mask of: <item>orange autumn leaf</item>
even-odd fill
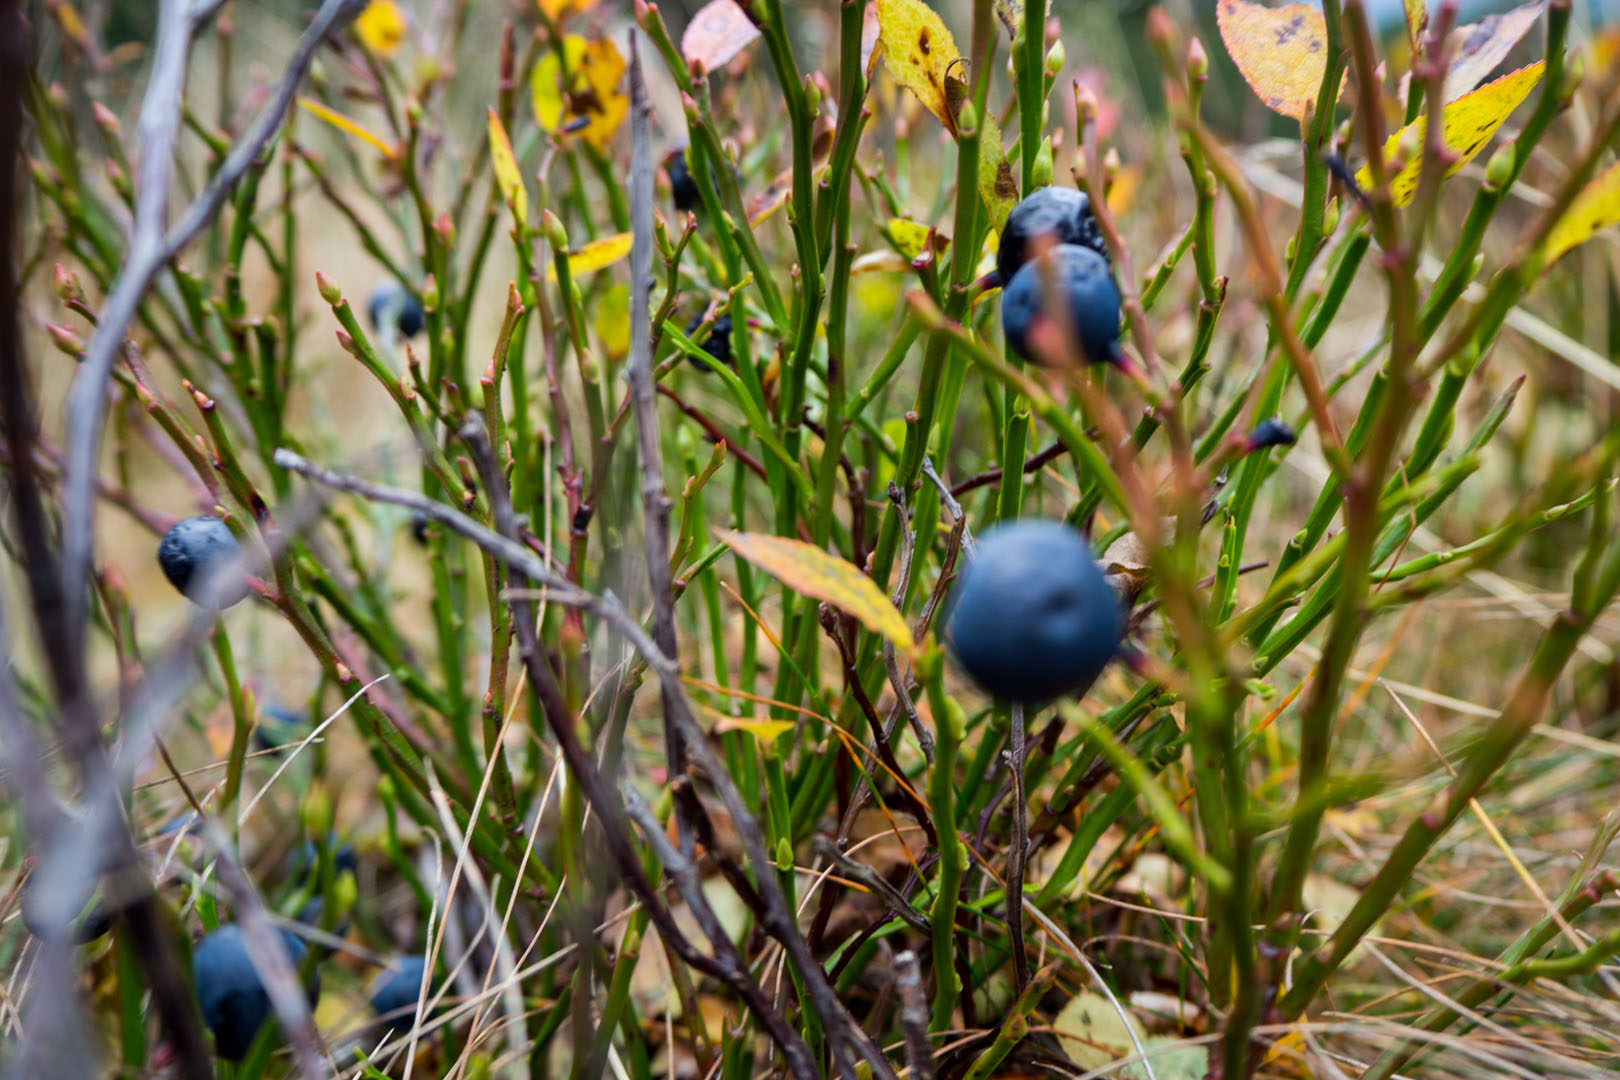
[[[1326,26],[1320,9],[1308,4],[1295,3],[1273,9],[1244,0],[1219,0],[1216,19],[1225,47],[1254,93],[1274,112],[1302,120],[1308,103],[1315,99],[1326,65]]]
[[[681,54],[690,63],[699,63],[707,71],[717,70],[727,64],[762,35],[748,15],[734,0],[712,0],[693,16],[681,38]]]

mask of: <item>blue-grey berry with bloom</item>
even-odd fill
[[[946,634],[948,646],[958,665],[985,691],[1001,701],[1036,703],[1071,694],[1083,694],[1121,649],[1127,617],[1119,597],[1097,566],[1086,538],[1065,524],[1046,520],[1021,520],[998,524],[985,532],[951,592]]]
[[[1016,205],[1009,215],[1002,232],[997,254],[997,275],[1002,286],[1006,287],[1020,268],[1037,253],[1042,242],[1051,244],[1077,244],[1095,252],[1107,262],[1109,255],[1105,239],[1091,208],[1089,197],[1084,193],[1073,189],[1049,186],[1036,190]]]
[[[1297,440],[1297,435],[1289,425],[1280,419],[1273,417],[1261,421],[1252,429],[1245,440],[1245,450],[1249,452],[1281,446],[1293,446]]]
[[[237,924],[227,923],[203,938],[193,950],[193,976],[203,1020],[213,1035],[216,1055],[236,1063],[245,1057],[258,1032],[273,1015],[269,995],[249,955],[245,932]],[[277,935],[289,963],[296,972],[306,953],[304,943],[288,931],[279,931]],[[307,991],[311,1004],[318,998],[319,981],[316,977]]]
[[[715,319],[709,334],[702,347],[709,356],[722,365],[729,367],[734,366],[731,343],[732,319],[730,313],[725,313]],[[688,325],[686,329],[688,336],[693,335],[702,324],[704,314],[700,312]],[[704,371],[709,371],[709,363],[694,356],[687,356],[695,366]]]
[[[1047,358],[1035,350],[1034,335],[1045,323],[1050,330],[1063,330],[1060,324],[1050,324],[1053,318],[1067,320],[1067,332],[1055,335],[1054,342],[1068,340],[1079,346],[1085,362],[1123,364],[1126,358],[1118,343],[1122,325],[1120,295],[1107,261],[1090,248],[1063,243],[1024,264],[1003,287],[1000,304],[1003,329],[1009,349],[1026,360],[1040,363]]]
[[[427,969],[424,956],[408,956],[400,958],[392,968],[380,975],[375,984],[370,999],[373,1010],[380,1018],[403,1025],[408,1024],[418,1002]]]
[[[247,595],[248,587],[240,544],[222,520],[214,515],[200,515],[181,520],[164,535],[157,550],[158,561],[167,580],[186,597],[201,606],[222,609],[234,605]]]

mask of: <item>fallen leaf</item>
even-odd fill
[[[1326,27],[1321,10],[1308,4],[1295,3],[1272,9],[1246,0],[1218,0],[1217,21],[1222,40],[1245,80],[1270,110],[1298,119],[1304,119],[1306,107],[1317,95],[1327,62]]]
[[[395,0],[371,0],[353,23],[357,36],[368,50],[381,57],[390,57],[402,46],[409,31],[403,14]]]
[[[488,134],[492,164],[498,188],[504,201],[511,203],[515,219],[520,223],[526,222],[528,209],[526,191],[507,132],[495,111],[491,107],[488,111]]]
[[[1445,143],[1456,157],[1444,175],[1454,175],[1480,152],[1505,120],[1525,99],[1540,80],[1545,67],[1544,61],[1538,61],[1489,83],[1446,104],[1443,113]],[[1412,159],[1390,182],[1392,198],[1397,206],[1408,205],[1416,193],[1423,157],[1415,153]],[[1388,137],[1383,150],[1386,161],[1392,156],[1406,132],[1414,132],[1420,146],[1426,131],[1427,114]],[[1370,171],[1364,165],[1357,175],[1357,182],[1365,188],[1372,183]]]
[[[1620,163],[1611,166],[1588,183],[1576,197],[1548,235],[1545,248],[1545,262],[1549,265],[1568,251],[1584,242],[1598,231],[1620,221]]]
[[[389,157],[393,157],[393,150],[381,139],[350,119],[318,102],[301,95],[298,100],[301,107],[327,123],[372,145]]]
[[[879,36],[885,65],[895,79],[913,93],[954,135],[956,127],[947,87],[948,81],[961,78],[951,70],[961,64],[961,55],[949,30],[936,12],[919,0],[875,0],[880,26]]]
[[[1140,1024],[1127,1011],[1123,1020],[1109,999],[1092,991],[1081,991],[1065,1005],[1053,1022],[1053,1028],[1064,1051],[1081,1070],[1105,1069],[1126,1054],[1134,1052],[1132,1038],[1141,1039],[1145,1033]]]
[[[881,634],[906,653],[914,652],[915,643],[909,626],[902,615],[873,580],[855,565],[808,543],[789,538],[716,529],[714,533],[740,557],[797,591],[832,605],[857,619],[873,631]]]
[[[629,254],[632,244],[632,233],[625,232],[598,239],[568,253],[569,271],[576,276],[596,271],[620,261]],[[556,281],[555,266],[547,274],[547,281]]]
[[[734,0],[712,0],[693,16],[682,36],[681,53],[689,63],[698,62],[707,71],[718,70],[728,63],[762,35],[748,15]]]

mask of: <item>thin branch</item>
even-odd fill
[[[164,5],[151,80],[141,110],[141,175],[128,257],[108,297],[72,386],[67,405],[67,462],[64,498],[62,589],[70,660],[82,655],[89,575],[93,556],[93,480],[106,406],[107,384],[126,331],[150,286],[165,266],[216,217],[233,188],[274,136],[317,49],[328,34],[360,7],[358,0],[325,0],[299,42],[268,102],[202,191],[172,228],[164,229],[190,38],[218,4],[170,0]]]

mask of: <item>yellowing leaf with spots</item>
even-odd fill
[[[942,253],[948,245],[948,238],[928,227],[906,219],[897,217],[890,219],[887,225],[890,238],[899,252],[907,259],[915,259],[925,250],[931,233],[936,252]]]
[[[980,194],[990,214],[990,224],[998,232],[1004,227],[1006,220],[1019,198],[1019,190],[1001,142],[1001,132],[993,119],[987,115],[981,119],[981,127],[978,184]]]
[[[810,544],[789,538],[716,529],[716,535],[740,557],[797,591],[834,606],[890,640],[899,648],[909,653],[915,649],[915,643],[906,620],[873,580],[855,565]]]
[[[1602,229],[1620,222],[1620,163],[1611,166],[1586,185],[1552,229],[1546,242],[1545,257],[1548,265]]]
[[[1443,99],[1449,101],[1473,89],[1484,78],[1497,68],[1528,31],[1540,18],[1545,8],[1545,0],[1534,0],[1505,13],[1488,16],[1452,32],[1449,39],[1452,51],[1444,82]]]
[[[908,89],[954,134],[955,121],[947,91],[948,80],[962,80],[964,62],[949,30],[936,12],[920,0],[876,0],[879,28],[879,40],[885,65],[895,80]]]
[[[1525,99],[1541,79],[1546,64],[1538,61],[1489,83],[1444,105],[1444,142],[1456,157],[1444,175],[1454,175],[1479,153],[1506,119]],[[1423,157],[1418,152],[1391,181],[1391,195],[1396,206],[1408,205],[1416,193]],[[1427,114],[1389,136],[1383,149],[1386,162],[1394,155],[1404,135],[1412,131],[1417,145],[1422,145],[1426,131]],[[1369,170],[1364,166],[1357,174],[1357,182],[1365,187],[1372,183]]]
[[[1326,26],[1320,9],[1300,2],[1272,9],[1246,0],[1217,0],[1217,22],[1225,47],[1250,87],[1271,110],[1300,120],[1304,117],[1307,104],[1316,98],[1327,61]]]
[[[589,243],[569,253],[568,258],[570,272],[575,276],[596,271],[620,261],[629,254],[632,244],[632,233],[626,232],[612,235]],[[555,268],[548,271],[548,280],[556,280]]]
[[[392,56],[404,43],[408,30],[404,15],[395,0],[372,0],[354,21],[355,32],[367,49],[382,57]]]
[[[577,35],[566,35],[562,40],[560,57],[557,49],[548,49],[540,57],[530,74],[531,103],[538,123],[544,130],[555,132],[561,129],[576,132],[594,145],[604,146],[619,127],[628,111],[628,98],[617,90],[626,65],[611,40],[588,41]]]
[[[1422,35],[1427,28],[1428,14],[1425,0],[1404,0],[1405,21],[1408,33],[1408,43],[1414,57],[1417,55]]]
[[[492,164],[498,188],[504,201],[511,203],[516,220],[521,224],[527,220],[527,200],[526,191],[509,138],[503,124],[493,109],[488,109],[488,134]]]

